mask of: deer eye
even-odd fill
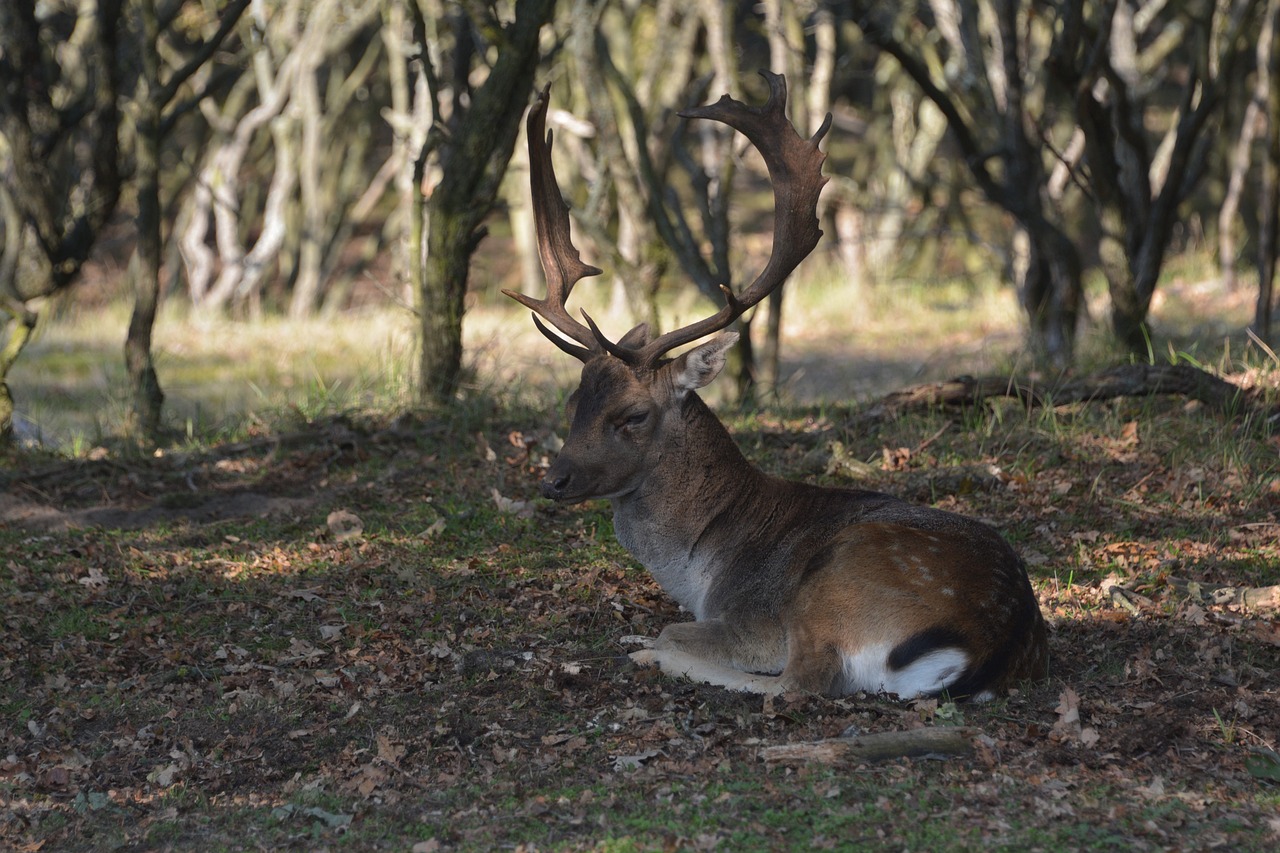
[[[618,429],[625,430],[637,427],[645,423],[651,414],[648,409],[633,412],[626,416],[618,426]]]

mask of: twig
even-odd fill
[[[867,734],[849,738],[839,738],[767,747],[759,753],[767,763],[800,763],[815,762],[826,764],[857,762],[875,762],[904,757],[918,757],[930,755],[955,756],[970,754],[973,750],[972,740],[978,731],[971,727],[931,727],[925,728]]]
[[[1280,610],[1280,585],[1261,587],[1236,587],[1224,585],[1204,584],[1191,580],[1169,577],[1169,584],[1182,593],[1196,600],[1216,605],[1242,605],[1248,608],[1267,610]]]

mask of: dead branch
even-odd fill
[[[1019,400],[1028,408],[1158,395],[1179,395],[1199,402],[1229,417],[1265,416],[1270,423],[1280,420],[1280,412],[1264,409],[1256,393],[1188,364],[1165,365],[1127,364],[1076,377],[1066,377],[1054,384],[1018,380],[1010,376],[979,377],[963,376],[941,382],[920,384],[885,396],[851,419],[854,424],[872,423],[896,417],[905,412],[944,407],[971,407],[993,398],[1007,397]]]
[[[1175,589],[1193,599],[1215,605],[1242,605],[1247,608],[1274,611],[1280,611],[1280,585],[1261,587],[1236,587],[1224,585],[1204,584],[1195,581],[1170,577],[1169,582]]]
[[[761,757],[768,763],[817,763],[828,764],[864,762],[875,762],[904,757],[920,757],[928,755],[956,756],[970,753],[973,749],[972,740],[978,731],[972,727],[931,727],[916,729],[866,734],[853,737],[828,739],[767,747],[761,751]]]

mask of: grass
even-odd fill
[[[910,382],[1017,366],[1017,313],[1007,292],[979,293],[983,317],[967,309],[964,286],[876,292],[855,334],[842,324],[840,295],[812,284],[788,302],[788,403],[725,417],[746,453],[763,468],[794,477],[881,490],[995,521],[1026,558],[1051,628],[1052,679],[989,705],[934,708],[875,697],[759,699],[671,680],[627,665],[619,639],[685,618],[613,539],[607,506],[553,507],[534,497],[574,366],[539,339],[522,313],[481,300],[467,327],[476,379],[452,411],[403,412],[409,350],[397,315],[372,311],[348,319],[340,332],[279,321],[210,327],[171,312],[160,322],[161,380],[189,437],[147,458],[110,449],[118,415],[102,404],[123,386],[114,363],[124,311],[68,312],[26,353],[13,387],[21,409],[44,426],[56,452],[6,456],[5,499],[23,511],[0,524],[0,846],[76,850],[122,847],[234,850],[268,848],[648,851],[658,849],[1058,849],[1271,848],[1278,788],[1245,763],[1280,736],[1273,618],[1186,599],[1169,584],[1170,576],[1210,583],[1280,584],[1274,527],[1280,508],[1280,464],[1275,437],[1175,399],[1125,400],[1028,412],[1008,401],[961,413],[936,410],[855,428],[851,403]],[[760,760],[765,745],[914,727],[957,711],[983,734],[971,757],[838,766],[773,766]],[[1189,345],[1200,290],[1169,281],[1157,342],[1260,385],[1274,384],[1277,365],[1257,347]],[[1057,708],[1067,687],[1079,695],[1081,720],[1099,736],[1091,745],[1060,731]],[[327,521],[338,508],[360,517],[363,533],[340,540]],[[1102,586],[1108,577],[1143,597],[1134,613],[1117,605]],[[492,489],[533,506],[531,518],[500,510]]]
[[[166,399],[166,416],[171,426],[191,444],[241,439],[255,430],[345,411],[389,410],[405,406],[409,398],[408,372],[413,360],[410,317],[390,308],[351,313],[338,322],[317,319],[297,321],[276,317],[240,322],[189,315],[181,308],[167,308],[157,322],[154,352]],[[74,303],[63,308],[56,320],[46,321],[11,373],[10,383],[26,438],[78,456],[122,431],[126,416],[127,383],[121,351],[129,316],[124,303],[78,307]]]
[[[373,305],[332,320],[293,321],[277,317],[237,322],[195,315],[169,304],[156,324],[155,352],[169,424],[188,446],[239,440],[251,434],[341,413],[402,410],[411,404],[414,364],[413,317],[401,307]],[[1025,373],[1030,367],[1021,354],[1023,320],[1013,290],[979,285],[967,279],[894,282],[854,292],[835,269],[813,264],[808,275],[788,285],[783,317],[783,376],[778,404],[837,407],[919,382],[966,374]],[[65,304],[43,325],[9,377],[25,439],[80,457],[122,431],[126,418],[127,385],[120,351],[129,316],[125,303]],[[500,295],[485,295],[471,303],[464,328],[469,365],[472,432],[481,427],[495,398],[508,405],[557,410],[577,374],[576,363],[544,343],[522,309]],[[1155,332],[1148,357],[1154,361],[1186,361],[1228,374],[1280,368],[1275,355],[1245,334],[1252,308],[1246,293],[1223,294],[1212,288],[1199,261],[1177,261],[1158,292],[1150,318]],[[1083,330],[1079,346],[1082,369],[1129,357],[1116,351],[1105,330],[1105,299],[1095,286],[1088,313],[1099,321]],[[678,324],[703,315],[709,306],[688,291],[667,299],[660,312],[664,324]],[[591,307],[605,331],[616,336],[631,325],[631,318],[610,309]]]

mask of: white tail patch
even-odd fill
[[[901,670],[894,670],[889,667],[887,661],[892,645],[887,643],[863,647],[856,652],[844,655],[844,692],[860,691],[893,693],[904,699],[941,692],[958,680],[969,665],[969,655],[961,649],[949,647],[940,648],[921,655]]]

